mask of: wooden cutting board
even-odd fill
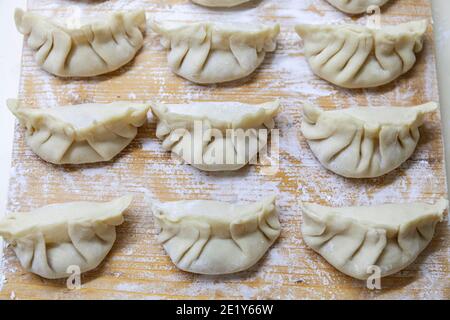
[[[211,86],[198,86],[173,75],[166,64],[166,52],[159,43],[158,37],[148,29],[144,47],[130,64],[113,73],[88,79],[60,79],[44,72],[35,64],[33,51],[24,46],[19,98],[30,105],[44,107],[87,102],[108,102],[117,100],[177,102],[200,101],[236,101],[259,103],[280,98],[283,109],[276,122],[280,132],[280,167],[270,175],[259,165],[228,173],[206,173],[176,162],[162,148],[155,136],[155,125],[153,121],[141,129],[136,139],[113,162],[76,166],[71,165],[55,166],[41,160],[24,144],[24,130],[17,125],[14,145],[9,194],[9,212],[25,211],[50,203],[80,200],[106,200],[131,192],[135,199],[123,225],[119,227],[117,241],[101,267],[82,276],[82,289],[72,291],[66,288],[64,280],[50,281],[23,271],[11,248],[6,248],[1,269],[6,279],[0,292],[0,298],[36,299],[51,298],[101,299],[114,298],[199,298],[299,299],[421,298],[449,298],[449,230],[447,220],[439,224],[434,239],[414,263],[401,272],[381,280],[382,290],[372,291],[366,289],[365,282],[353,279],[337,271],[304,244],[300,231],[301,217],[298,201],[313,201],[332,206],[377,204],[387,202],[432,201],[447,196],[440,117],[438,112],[427,119],[420,142],[414,155],[398,169],[381,178],[358,180],[345,179],[325,170],[314,158],[299,130],[303,104],[310,103],[331,109],[363,105],[379,106],[390,105],[408,106],[438,100],[432,29],[428,30],[424,48],[413,70],[393,83],[376,89],[351,91],[338,88],[314,76],[310,70],[303,54],[302,42],[292,29],[298,22],[329,23],[344,21],[365,24],[365,16],[351,18],[339,12],[323,0],[265,0],[233,10],[209,10],[195,5],[186,0],[131,0],[101,1],[34,0],[29,2],[29,9],[43,15],[60,18],[73,23],[81,16],[92,17],[115,10],[146,9],[148,19],[197,21],[202,20],[278,22],[282,27],[277,51],[267,56],[261,68],[247,79],[227,84]],[[148,205],[150,200],[211,199],[227,201],[253,201],[271,193],[278,193],[278,208],[283,230],[280,238],[257,265],[239,274],[213,277],[190,274],[177,270],[156,240],[157,232]],[[393,24],[420,19],[431,19],[430,3],[426,0],[393,0],[382,9],[382,24]]]

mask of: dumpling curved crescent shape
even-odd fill
[[[275,101],[256,105],[232,102],[196,102],[188,104],[161,104],[157,103],[152,105],[152,110],[158,121],[156,133],[157,137],[163,140],[163,148],[170,151],[187,163],[201,170],[210,171],[228,171],[237,170],[248,164],[256,164],[262,150],[266,150],[269,135],[275,124],[273,119],[279,111],[279,101]]]
[[[168,54],[168,64],[174,73],[195,83],[208,84],[227,82],[243,78],[254,72],[264,60],[266,52],[273,52],[276,48],[276,38],[279,34],[280,28],[278,24],[273,26],[216,23],[208,22],[193,23],[171,22],[158,23],[154,22],[151,29],[162,36],[161,42],[164,47],[170,50]]]

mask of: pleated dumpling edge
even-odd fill
[[[114,244],[116,237],[116,227],[124,222],[123,213],[131,203],[133,196],[129,195],[107,202],[93,202],[83,201],[52,204],[24,213],[14,213],[5,217],[0,223],[0,236],[10,243],[23,268],[28,271],[49,279],[65,278],[70,275],[69,267],[78,267],[81,273],[96,268],[106,256]]]
[[[316,106],[304,105],[304,114],[301,126],[301,130],[311,150],[323,166],[335,173],[350,178],[372,178],[381,176],[390,172],[397,168],[412,155],[419,141],[420,135],[419,128],[424,123],[425,115],[438,109],[438,104],[431,102],[423,105],[411,107],[360,107],[325,111]]]
[[[169,49],[168,58],[168,64],[174,73],[195,83],[204,84],[222,83],[240,79],[250,75],[261,65],[267,52],[273,52],[276,48],[276,38],[280,31],[280,26],[276,24],[272,26],[247,24],[216,23],[210,22],[159,22],[155,21],[151,24],[152,30],[162,36],[161,42],[164,47]]]
[[[313,72],[320,77],[338,86],[351,89],[376,87],[389,83],[409,71],[416,62],[416,54],[423,50],[423,40],[428,24],[427,20],[419,20],[391,26],[382,26],[378,29],[354,24],[340,24],[336,25],[318,24],[300,24],[295,27],[296,31],[303,40],[305,55]]]
[[[144,33],[146,28],[146,18],[144,10],[125,12],[115,12],[103,19],[93,19],[93,22],[85,24],[78,28],[70,29],[55,22],[49,18],[43,17],[32,12],[26,12],[21,9],[15,9],[15,19],[17,30],[28,37],[27,43],[31,49],[36,50],[35,56],[38,65],[51,74],[62,77],[89,77],[111,72],[118,69],[132,60],[143,44]]]
[[[303,216],[302,231],[303,238],[307,245],[322,256],[338,270],[352,277],[363,280],[368,278],[372,273],[374,267],[378,267],[382,277],[390,275],[399,271],[411,264],[430,242],[434,234],[437,223],[442,221],[444,212],[448,207],[448,200],[440,199],[433,205],[422,203],[388,204],[366,207],[346,207],[336,208],[323,206],[312,203],[302,203],[301,207]]]

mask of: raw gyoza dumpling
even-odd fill
[[[168,57],[168,63],[174,73],[196,83],[206,84],[226,82],[246,77],[257,69],[264,59],[266,52],[273,52],[276,48],[276,38],[280,30],[279,24],[272,26],[235,24],[209,23],[195,23],[165,22],[165,23],[152,23],[152,29],[162,36],[161,44],[170,50]]]
[[[108,104],[86,104],[43,109],[20,107],[17,100],[8,100],[8,106],[13,113],[27,129],[26,136],[26,141],[29,147],[40,157],[46,161],[56,164],[77,164],[97,162],[110,160],[129,144],[137,134],[137,128],[146,122],[149,105],[126,102],[115,102]]]
[[[279,109],[279,102],[275,101],[263,104],[255,105],[231,102],[199,102],[188,104],[156,104],[152,106],[152,110],[158,120],[156,136],[163,140],[163,148],[171,151],[187,163],[201,170],[210,171],[224,171],[237,170],[243,167],[248,163],[256,164],[258,154],[267,146],[268,136],[274,125],[274,117]]]
[[[192,0],[193,2],[204,6],[211,7],[231,7],[236,6],[250,1],[252,0]]]
[[[29,212],[12,214],[0,221],[0,236],[11,244],[23,268],[28,271],[49,279],[69,277],[68,267],[77,265],[82,273],[96,268],[106,256],[114,244],[116,237],[115,227],[123,223],[123,211],[127,209],[133,199],[130,195],[107,202],[73,202],[48,205]]]
[[[328,262],[341,272],[358,279],[367,279],[372,273],[368,267],[377,266],[381,269],[381,276],[388,276],[401,270],[413,262],[431,240],[434,234],[436,224],[443,219],[443,212],[448,206],[448,200],[441,199],[434,205],[422,203],[394,204],[388,204],[366,207],[343,207],[339,208],[327,207],[311,203],[302,204],[303,217],[302,232],[303,238],[307,245],[324,257]]]
[[[49,19],[30,12],[25,12],[20,9],[16,9],[15,18],[17,29],[23,34],[28,36],[28,45],[35,50],[37,63],[48,72],[61,77],[86,77],[98,75],[114,71],[132,60],[143,44],[143,33],[146,27],[146,19],[144,10],[129,12],[120,12],[112,14],[104,19],[100,19],[76,29],[69,29]]]
[[[376,6],[380,7],[387,3],[390,0],[326,0],[335,7],[342,11],[346,13],[353,14],[358,14],[365,13],[370,6]]]
[[[423,38],[427,28],[427,21],[423,20],[374,29],[357,25],[346,24],[338,25],[296,25],[296,31],[303,38],[305,54],[314,73],[320,77],[339,86],[347,88],[364,88],[381,86],[392,81],[410,70],[416,62],[415,54],[421,51],[423,47]]]
[[[275,197],[270,197],[260,202],[244,205],[231,204],[217,201],[201,200],[168,202],[160,204],[154,204],[152,210],[158,225],[161,229],[158,240],[164,247],[174,264],[182,270],[194,273],[216,275],[233,273],[245,270],[257,263],[280,234],[281,228],[275,208]]]
[[[319,108],[306,105],[304,109],[304,114],[301,129],[312,151],[324,167],[342,176],[353,178],[368,178],[381,176],[397,168],[411,156],[415,149],[420,138],[419,127],[423,124],[425,114],[435,111],[437,107],[437,103],[430,103],[413,107],[360,107],[328,111],[324,111]]]

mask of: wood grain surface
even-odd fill
[[[259,103],[279,98],[284,108],[275,121],[280,131],[280,163],[272,175],[258,165],[227,173],[206,173],[174,161],[155,136],[155,124],[151,117],[148,125],[141,128],[137,137],[114,161],[99,164],[54,166],[41,160],[24,144],[24,129],[16,125],[8,208],[9,212],[25,211],[50,203],[81,200],[105,201],[130,192],[136,198],[126,214],[126,222],[117,229],[117,240],[112,250],[100,267],[82,276],[82,290],[67,290],[64,280],[46,280],[24,271],[10,248],[6,248],[0,270],[6,278],[1,287],[0,298],[35,299],[154,299],[185,298],[276,299],[449,298],[449,236],[448,219],[438,225],[434,239],[414,263],[399,273],[382,279],[382,290],[369,291],[364,282],[353,279],[337,271],[320,256],[305,246],[300,233],[301,217],[298,201],[313,201],[328,205],[361,205],[421,200],[429,202],[447,196],[440,117],[438,112],[427,118],[417,150],[400,168],[381,178],[357,180],[341,178],[323,168],[313,156],[299,130],[303,104],[312,103],[328,109],[365,105],[377,106],[388,105],[408,106],[438,100],[432,29],[431,24],[426,37],[424,51],[419,54],[416,66],[408,73],[392,83],[376,89],[364,90],[346,90],[338,88],[314,76],[310,70],[304,57],[302,41],[292,29],[298,22],[333,23],[344,21],[365,24],[366,16],[349,17],[339,12],[323,0],[262,0],[236,9],[210,10],[193,4],[186,0],[121,0],[101,1],[29,0],[29,9],[47,16],[57,17],[71,23],[82,17],[92,17],[115,10],[146,9],[148,19],[195,21],[202,20],[278,22],[282,27],[277,50],[267,56],[261,68],[248,78],[236,82],[212,86],[198,86],[172,74],[166,63],[166,52],[160,44],[158,36],[148,29],[143,48],[132,62],[114,73],[87,79],[61,79],[48,74],[36,65],[33,52],[24,44],[22,70],[19,97],[23,103],[38,107],[50,107],[87,102],[109,102],[115,100],[177,102],[200,101],[236,101]],[[271,193],[278,194],[277,206],[283,229],[279,239],[260,262],[249,270],[234,275],[210,277],[185,273],[175,267],[156,240],[157,231],[148,204],[151,200],[210,199],[229,201],[253,201]],[[430,3],[426,0],[393,0],[382,9],[382,24],[392,24],[431,17]]]

